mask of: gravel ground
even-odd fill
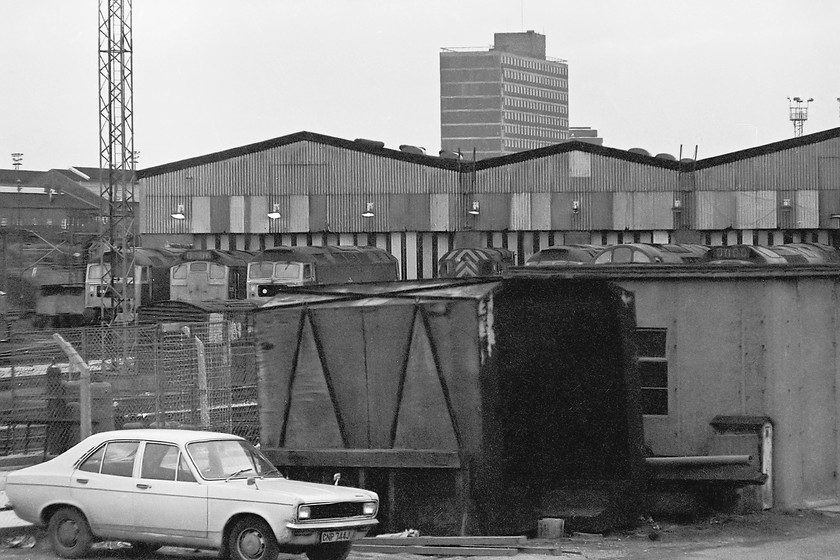
[[[648,521],[631,531],[618,531],[605,535],[577,534],[554,540],[534,539],[528,541],[529,546],[555,547],[556,551],[554,555],[536,554],[522,552],[512,557],[516,560],[546,560],[550,558],[590,560],[623,559],[630,560],[663,560],[677,558],[742,558],[744,551],[764,560],[799,558],[817,558],[838,557],[831,554],[798,554],[799,550],[820,540],[833,545],[829,550],[836,552],[836,542],[840,542],[840,519],[837,515],[810,511],[772,512],[742,515],[717,515],[687,523]],[[39,532],[27,548],[8,548],[8,542],[0,544],[0,557],[33,560],[55,560],[43,532]],[[163,560],[186,559],[203,560],[217,557],[214,552],[166,547],[147,558]],[[435,557],[406,554],[387,554],[352,552],[348,560],[428,560]],[[129,558],[125,550],[97,550],[91,557],[99,560]],[[492,557],[448,556],[446,560],[488,560]],[[305,560],[304,556],[281,556],[281,560]]]

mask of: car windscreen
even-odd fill
[[[204,479],[246,478],[251,476],[268,477],[282,477],[275,467],[248,441],[231,439],[232,440],[215,440],[194,442],[187,445],[187,450],[194,464]]]

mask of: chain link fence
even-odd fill
[[[256,387],[256,359],[251,332],[242,323],[226,322],[207,323],[175,323],[150,326],[119,326],[55,330],[76,350],[89,367],[91,382],[91,418],[93,431],[137,427],[191,428],[236,433],[257,444],[259,433]],[[15,332],[9,341],[0,344],[0,455],[34,454],[53,455],[63,451],[79,440],[79,375],[53,336],[53,331]]]

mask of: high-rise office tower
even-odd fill
[[[531,31],[520,33],[494,33],[494,44],[490,49],[458,48],[443,48],[440,54],[441,108],[441,150],[460,152],[466,158],[481,159],[555,144],[569,139],[568,110],[568,63],[563,60],[546,57],[545,36]]]

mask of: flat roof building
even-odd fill
[[[569,127],[570,139],[589,143],[597,145],[603,145],[603,138],[599,136],[598,130],[587,127]]]
[[[448,151],[459,152],[467,159],[481,159],[543,147],[569,139],[568,90],[568,65],[566,61],[546,56],[545,36],[531,31],[521,33],[494,33],[494,44],[489,50],[470,48],[443,48],[440,54],[441,104],[441,148]]]

